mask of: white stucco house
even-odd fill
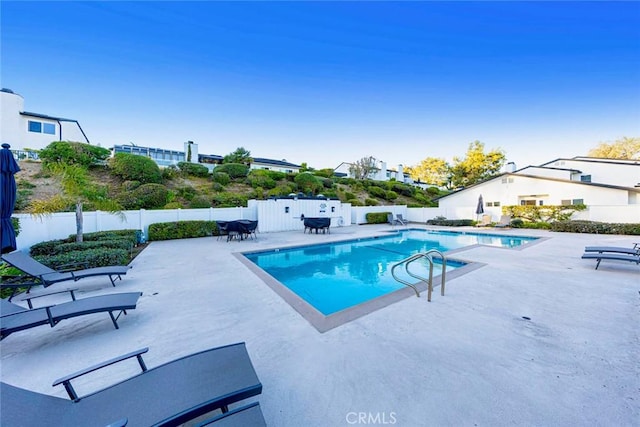
[[[66,140],[90,143],[78,120],[59,117],[47,114],[24,111],[24,97],[4,87],[0,92],[0,142],[10,144],[12,150],[19,152],[26,149],[32,149],[36,150],[44,148],[53,141]]]
[[[494,221],[500,218],[502,206],[511,205],[562,205],[585,204],[589,210],[574,214],[574,218],[614,222],[640,222],[640,160],[624,160],[581,157],[556,159],[538,166],[528,166],[511,172],[507,172],[482,182],[454,192],[439,199],[439,208],[451,218],[474,218],[479,196],[483,197],[485,214],[491,214]]]

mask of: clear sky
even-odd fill
[[[182,150],[184,141],[198,142],[200,153],[226,155],[242,145],[254,155],[324,168],[372,155],[390,165],[414,165],[424,158],[464,156],[469,143],[480,139],[488,149],[501,148],[518,167],[570,156],[584,155],[600,142],[611,142],[623,136],[640,136],[640,2],[147,2],[16,2],[0,1],[1,85],[25,97],[25,110],[79,120],[91,142],[106,147],[128,143]]]

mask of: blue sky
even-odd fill
[[[25,110],[77,119],[92,142],[106,147],[132,142],[138,145],[182,149],[184,140],[197,141],[201,153],[225,155],[242,145],[255,156],[282,159],[323,169],[371,155],[392,165],[413,165],[425,158],[463,156],[470,142],[480,139],[488,149],[501,148],[518,167],[567,156],[584,155],[600,142],[611,142],[623,136],[640,136],[640,2],[96,2],[1,2],[1,85],[25,97]]]

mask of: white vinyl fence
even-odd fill
[[[452,208],[408,208],[404,205],[357,207],[336,200],[276,199],[263,201],[249,200],[248,207],[189,209],[149,210],[123,211],[123,217],[100,211],[84,212],[84,233],[110,230],[129,229],[143,230],[144,234],[148,237],[148,226],[153,223],[194,220],[226,220],[247,219],[259,221],[258,230],[262,233],[285,231],[303,230],[302,215],[309,217],[331,217],[331,228],[366,223],[366,214],[370,212],[390,212],[395,216],[400,213],[408,222],[425,223],[431,219],[442,216],[448,219],[478,219],[475,213],[475,206]],[[33,217],[28,214],[14,214],[20,221],[21,230],[17,240],[18,249],[26,250],[36,243],[44,241],[64,238],[76,233],[75,212],[66,212],[53,214],[40,218]],[[626,206],[589,206],[587,210],[574,213],[572,219],[606,222],[633,223],[640,222],[640,204]],[[501,208],[488,208],[485,213],[492,215],[492,221],[499,221],[501,213]]]

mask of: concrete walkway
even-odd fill
[[[400,426],[499,426],[503,425],[542,426],[597,425],[636,426],[640,423],[640,266],[605,260],[596,272],[594,260],[580,260],[585,245],[631,246],[639,237],[571,234],[531,230],[505,230],[498,233],[545,236],[550,238],[520,251],[480,246],[456,253],[457,257],[488,264],[448,282],[446,297],[435,292],[431,303],[413,296],[321,334],[232,255],[237,252],[374,235],[390,229],[386,226],[353,226],[333,229],[331,234],[308,235],[297,232],[258,234],[258,241],[229,241],[206,238],[153,242],[133,261],[130,273],[113,289],[106,278],[91,278],[75,283],[82,289],[78,297],[115,292],[144,291],[137,308],[119,321],[120,329],[115,331],[107,315],[99,314],[64,321],[54,328],[40,327],[11,335],[0,343],[2,381],[28,389],[57,396],[66,396],[63,387],[51,388],[53,380],[95,363],[146,346],[151,347],[145,359],[149,367],[210,347],[245,341],[264,390],[259,400],[269,426],[336,426],[390,424]],[[75,389],[82,395],[137,372],[135,360],[77,380]],[[56,303],[59,296],[38,303]]]

